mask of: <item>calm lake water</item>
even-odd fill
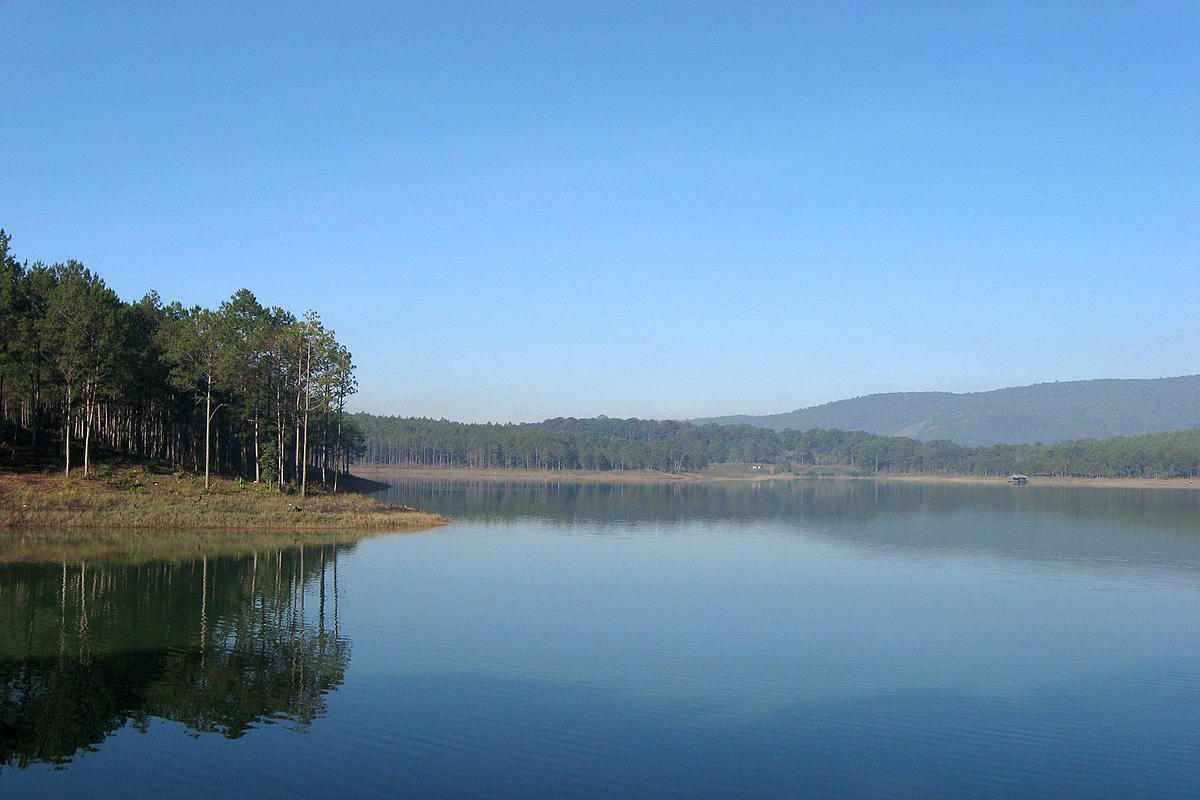
[[[554,485],[412,482],[389,490],[388,499],[447,513],[455,524],[429,533],[374,537],[355,543],[170,560],[67,552],[55,560],[0,563],[0,797],[773,798],[1197,798],[1200,783],[1200,492],[815,481],[768,485]]]

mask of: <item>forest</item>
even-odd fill
[[[299,316],[278,307],[264,307],[247,288],[238,290],[216,310],[163,302],[153,290],[135,303],[124,302],[94,273],[76,260],[52,264],[19,262],[10,249],[11,237],[0,229],[0,463],[26,467],[56,462],[66,474],[95,471],[96,453],[121,454],[204,473],[206,489],[214,472],[305,492],[314,479],[336,487],[337,476],[360,451],[362,440],[346,413],[346,400],[357,390],[351,355],[313,310]]]
[[[1099,477],[1195,477],[1200,475],[1200,430],[1105,439],[1078,440],[1050,445],[999,445],[968,447],[944,440],[922,442],[916,439],[837,430],[777,431],[747,425],[695,425],[683,422],[600,418],[590,419],[559,418],[532,424],[468,424],[437,420],[356,414],[352,417],[364,436],[362,461],[373,464],[412,467],[514,468],[564,470],[644,469],[693,474],[715,464],[755,465],[779,472],[810,472],[824,468],[847,468],[860,474],[889,473],[1003,476],[1018,472],[1036,475]]]

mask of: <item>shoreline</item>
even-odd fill
[[[634,470],[537,470],[518,468],[479,469],[462,467],[442,468],[373,467],[358,465],[352,466],[353,474],[374,482],[389,485],[388,478],[420,479],[475,480],[490,482],[520,481],[535,482],[624,483],[693,483],[709,481],[723,481],[728,479],[701,476],[694,474],[679,474]],[[740,478],[731,478],[727,480],[743,480]]]
[[[388,484],[390,479],[418,479],[471,480],[496,483],[509,481],[646,484],[701,483],[755,483],[802,480],[831,480],[992,485],[1009,485],[1008,478],[983,476],[905,474],[882,473],[869,475],[842,474],[814,475],[781,474],[731,475],[687,473],[683,474],[620,470],[555,470],[448,468],[417,468],[356,465],[352,468],[355,475],[379,483]],[[1106,478],[1029,476],[1029,486],[1190,490],[1200,489],[1200,479],[1178,478]]]
[[[1045,476],[1041,477],[1029,476],[1027,486],[1035,486],[1102,488],[1193,490],[1200,489],[1200,480],[1184,478],[1095,478],[1068,476]],[[974,484],[998,484],[1009,485],[1010,481],[1006,478],[981,476],[933,476],[896,474],[869,477],[868,480],[888,480],[904,482],[924,482]]]

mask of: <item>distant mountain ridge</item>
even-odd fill
[[[1005,444],[1055,443],[1077,439],[1130,436],[1200,428],[1200,375],[1154,379],[1105,379],[1046,383],[974,393],[920,392],[874,394],[779,414],[758,416],[740,415],[689,420],[695,424],[746,424],[776,430],[835,429],[914,438],[924,441],[945,439],[966,446]]]

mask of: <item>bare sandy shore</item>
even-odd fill
[[[651,471],[612,470],[608,471],[444,468],[410,468],[357,465],[351,469],[356,475],[384,483],[407,479],[433,479],[505,482],[510,481],[534,481],[612,483],[677,483],[790,481],[808,477],[788,474],[772,475],[743,475],[674,474]],[[1029,486],[1044,486],[1195,490],[1200,488],[1200,480],[1190,479],[1046,477],[1030,476]],[[902,474],[865,476],[847,475],[819,476],[818,479],[845,480],[869,480],[925,483],[1008,484],[1007,477]]]
[[[1147,478],[1101,478],[1030,476],[1027,485],[1036,486],[1048,486],[1112,488],[1163,489],[1200,489],[1200,482],[1194,479],[1176,478],[1165,479]],[[951,483],[981,483],[985,484],[1008,483],[1008,478],[976,476],[951,476],[893,475],[870,478],[876,480]]]
[[[534,481],[620,483],[660,483],[697,482],[705,480],[725,480],[721,478],[706,478],[692,474],[674,474],[651,471],[629,470],[546,470],[512,469],[428,468],[388,467],[353,465],[350,470],[356,475],[370,480],[388,483],[397,480],[418,478],[425,479],[468,480],[501,482],[508,481]]]

